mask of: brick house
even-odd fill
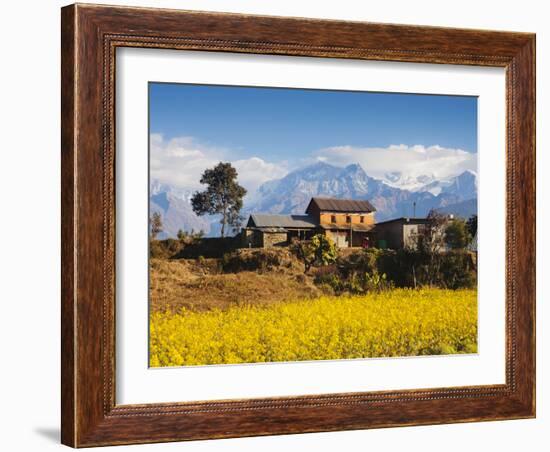
[[[332,239],[339,248],[369,246],[373,240],[372,232],[375,222],[375,209],[369,201],[363,200],[337,199],[331,198],[313,197],[307,207],[304,215],[281,215],[251,214],[242,232],[243,246],[248,247],[262,247],[285,246],[289,244],[293,238],[308,239],[314,235],[321,233]]]

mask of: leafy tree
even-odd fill
[[[221,214],[221,237],[225,236],[227,226],[231,226],[233,230],[237,230],[240,226],[243,219],[240,214],[243,203],[243,197],[247,194],[246,189],[241,186],[237,183],[237,178],[238,174],[235,168],[229,163],[220,162],[213,168],[205,170],[200,180],[201,184],[207,185],[206,190],[199,192],[195,192],[191,200],[193,211],[198,215],[213,214]]]
[[[476,236],[478,224],[478,218],[477,214],[473,214],[467,221],[466,224],[469,232],[472,237]]]
[[[458,219],[454,219],[450,221],[445,230],[445,243],[452,249],[464,249],[468,244],[471,240],[471,236],[466,222],[462,220]]]
[[[293,248],[300,259],[304,262],[305,272],[306,274],[313,265],[321,266],[328,265],[336,262],[337,254],[337,249],[335,243],[328,237],[322,234],[317,234],[309,241],[298,241],[294,242]]]
[[[163,231],[163,227],[161,214],[158,212],[154,212],[151,218],[150,219],[150,231],[152,239],[156,239],[157,235],[161,232]]]

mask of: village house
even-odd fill
[[[313,235],[321,233],[332,239],[338,247],[365,247],[370,245],[374,238],[372,233],[375,223],[375,208],[366,200],[356,200],[313,197],[307,207],[304,215],[285,215],[251,214],[242,232],[243,246],[248,247],[263,247],[286,246],[295,238],[302,240],[310,239]]]
[[[428,218],[414,218],[403,217],[377,223],[374,232],[376,244],[375,246],[379,248],[401,249],[402,248],[412,248],[416,246],[416,237],[429,222]]]

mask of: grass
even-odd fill
[[[313,299],[304,298],[259,306],[245,304],[221,309],[214,307],[206,311],[194,311],[184,308],[153,311],[150,318],[150,363],[151,367],[266,362],[408,356],[477,352],[477,290],[409,289],[395,289],[386,292],[357,296],[323,296]]]
[[[178,312],[183,308],[195,311],[206,311],[214,309],[226,309],[237,306],[260,305],[266,306],[288,300],[319,298],[324,293],[313,284],[312,278],[303,276],[303,271],[297,272],[293,269],[284,268],[263,273],[252,271],[245,271],[237,273],[221,273],[216,259],[206,259],[202,261],[151,259],[150,270],[150,299],[152,312]]]

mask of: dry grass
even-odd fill
[[[227,274],[221,273],[218,269],[218,261],[214,259],[192,260],[176,260],[150,259],[150,284],[151,308],[153,312],[171,311],[176,312],[184,308],[196,311],[204,311],[214,309],[225,309],[235,306],[262,305],[266,306],[275,303],[288,300],[317,298],[323,294],[312,282],[310,277],[306,277],[301,273],[286,269],[271,271],[263,274],[249,271]]]

